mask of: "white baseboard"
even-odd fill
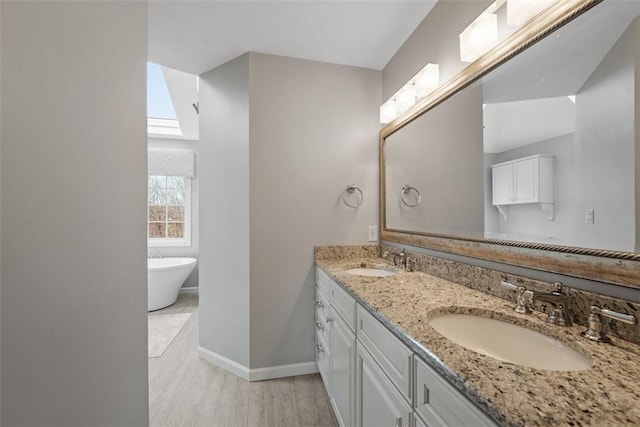
[[[258,381],[271,379],[318,373],[317,363],[315,361],[311,362],[275,366],[271,367],[252,369],[250,371],[250,381]]]
[[[214,365],[224,369],[247,381],[259,381],[293,376],[311,374],[319,372],[316,361],[295,364],[274,366],[272,367],[251,369],[234,361],[209,350],[199,346],[198,351],[199,357],[208,362]]]
[[[180,294],[199,294],[199,287],[181,287],[179,291]]]
[[[249,369],[243,365],[200,346],[198,346],[198,354],[200,358],[214,365],[226,370],[247,381],[250,381]]]

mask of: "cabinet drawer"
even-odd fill
[[[488,417],[436,372],[417,357],[415,362],[416,378],[416,392],[415,411],[428,426],[497,426]]]
[[[412,351],[382,324],[358,303],[357,308],[357,328],[356,335],[373,356],[394,385],[396,386],[407,402],[412,403]]]
[[[356,306],[355,299],[350,295],[336,283],[332,283],[331,301],[335,312],[339,314],[352,331],[355,332]]]
[[[330,335],[329,331],[331,327],[331,319],[329,315],[325,315],[323,311],[319,310],[316,310],[315,325],[316,336],[317,335],[321,336],[323,340],[327,343],[329,343]]]
[[[316,266],[316,284],[319,289],[327,296],[331,296],[331,289],[333,281],[323,270]]]
[[[322,313],[325,318],[329,317],[330,311],[330,301],[328,295],[330,294],[325,293],[318,287],[316,287],[316,299],[315,303],[316,311]]]

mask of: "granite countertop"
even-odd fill
[[[611,344],[596,343],[580,337],[583,326],[560,327],[546,323],[544,314],[535,312],[524,316],[513,311],[513,303],[422,272],[398,272],[396,276],[380,278],[357,276],[344,273],[345,269],[363,266],[389,265],[383,258],[317,259],[315,263],[340,284],[377,318],[387,325],[395,334],[423,359],[501,425],[531,426],[536,425],[640,425],[640,346],[613,337]],[[465,313],[494,318],[523,326],[554,338],[590,358],[594,364],[589,370],[568,372],[541,370],[502,362],[467,349],[442,336],[427,324],[431,318],[442,313]]]

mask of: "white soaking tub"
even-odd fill
[[[197,260],[193,258],[187,258],[170,257],[166,258],[148,258],[148,311],[154,311],[166,307],[175,303],[180,289],[184,282],[191,273],[195,267]]]

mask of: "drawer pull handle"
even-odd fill
[[[423,404],[425,404],[429,403],[429,390],[427,386],[425,385],[424,384],[423,402]]]
[[[323,353],[324,351],[323,346],[321,344],[317,344],[316,347],[317,353]]]
[[[316,322],[316,326],[317,330],[323,331],[324,329],[324,325],[320,322]]]
[[[331,323],[332,321],[333,323],[333,319],[329,318],[327,318],[326,321],[327,324]]]
[[[403,423],[403,419],[402,417],[398,417],[395,421],[395,427],[402,427]]]
[[[316,304],[316,307],[320,308],[324,308],[324,305],[322,301],[318,300],[317,299],[315,306]]]

